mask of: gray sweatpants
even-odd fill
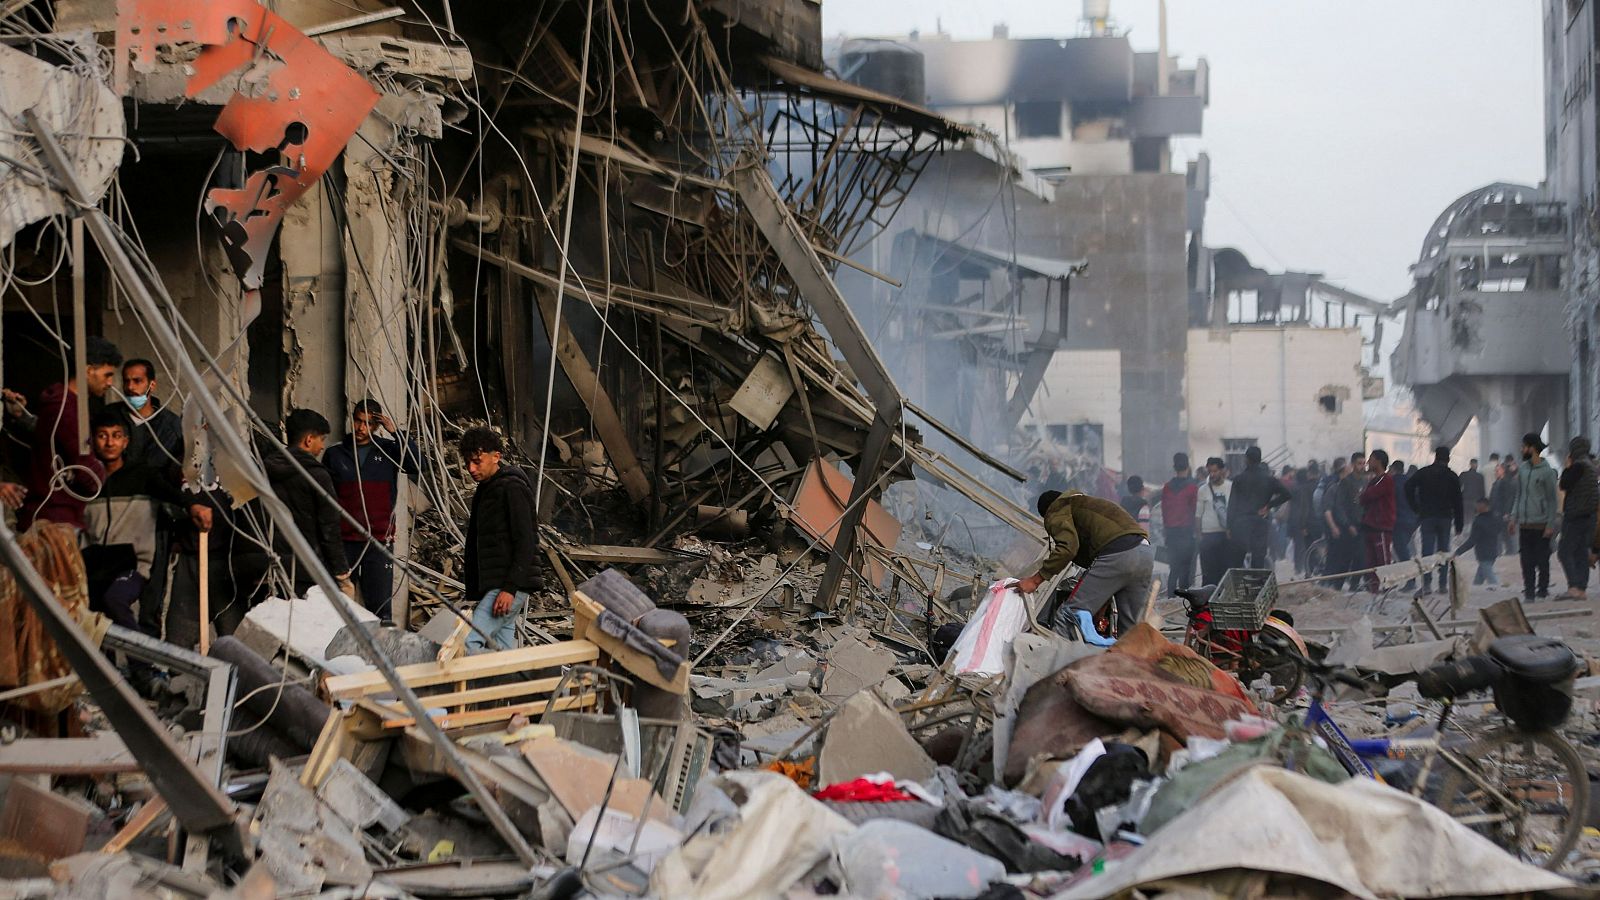
[[[1071,618],[1070,608],[1098,611],[1112,597],[1116,597],[1118,634],[1125,634],[1143,618],[1153,578],[1154,548],[1146,541],[1130,549],[1097,557],[1082,577],[1077,588],[1069,599],[1058,608],[1052,626],[1057,632],[1069,633],[1067,625]]]

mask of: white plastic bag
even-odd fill
[[[1026,604],[1022,596],[1015,588],[1016,579],[1003,579],[991,585],[986,596],[966,625],[952,648],[953,671],[957,674],[997,675],[1006,672],[1006,651],[1029,623]]]

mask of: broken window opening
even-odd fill
[[[1019,138],[1061,137],[1062,132],[1063,105],[1057,101],[1024,101],[1014,104],[1014,114]]]

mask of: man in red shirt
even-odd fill
[[[1366,565],[1371,568],[1387,565],[1393,561],[1393,536],[1397,515],[1395,481],[1388,471],[1389,458],[1385,450],[1373,450],[1368,459],[1368,470],[1373,476],[1359,496],[1362,511],[1361,530],[1366,553]],[[1379,593],[1380,585],[1376,572],[1367,576],[1368,589],[1374,593]]]
[[[44,389],[32,438],[26,486],[26,500],[18,513],[18,531],[25,531],[38,520],[69,524],[81,532],[85,526],[84,510],[88,499],[98,495],[107,475],[104,466],[91,452],[80,452],[76,361],[68,353],[63,380]],[[91,418],[104,407],[104,396],[113,383],[122,362],[122,354],[112,342],[93,334],[86,339],[84,380],[89,392]]]
[[[1160,501],[1166,557],[1169,566],[1168,593],[1192,586],[1197,548],[1196,516],[1199,482],[1191,476],[1189,455],[1179,452],[1173,458],[1175,475],[1162,488]]]

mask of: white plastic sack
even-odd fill
[[[986,596],[966,625],[952,648],[953,671],[957,674],[996,675],[1006,671],[1006,651],[1029,624],[1027,607],[1022,595],[1015,589],[1016,579],[1003,579],[991,585]]]
[[[835,838],[835,850],[850,896],[865,898],[905,898],[911,900],[930,898],[974,898],[983,894],[989,885],[1004,878],[1007,871],[1001,862],[918,826],[894,819],[875,819],[867,822],[853,833]]]

